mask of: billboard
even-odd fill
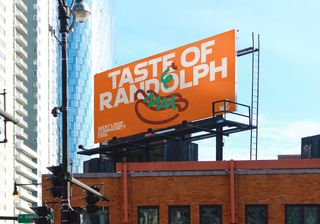
[[[123,137],[145,132],[150,128],[154,130],[165,128],[186,121],[192,121],[212,116],[212,102],[225,99],[236,101],[236,75],[235,62],[236,58],[235,35],[235,29],[158,54],[124,65],[96,74],[94,78],[94,129],[95,143],[107,141],[115,137]],[[234,111],[231,105],[227,110]]]

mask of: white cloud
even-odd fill
[[[289,121],[285,121],[279,120],[278,124],[275,120],[270,121],[271,125],[266,124],[260,129],[259,146],[259,150],[262,158],[271,156],[275,158],[280,154],[300,154],[301,146],[301,138],[304,137],[320,134],[320,120],[311,120]]]
[[[283,154],[300,154],[301,146],[301,138],[304,137],[320,134],[320,120],[308,120],[290,121],[282,119],[276,119],[268,116],[260,115],[262,124],[259,128],[258,149],[258,159],[262,160],[265,159],[277,159],[277,156]],[[250,160],[250,131],[246,131],[238,134],[234,134],[224,138],[224,143],[225,141],[223,159],[228,160],[232,159],[237,160]],[[199,145],[199,161],[210,161],[215,160],[215,139],[208,139],[197,142]]]
[[[299,121],[291,123],[284,129],[284,137],[289,138],[299,138],[320,133],[320,123],[318,123],[310,121]]]

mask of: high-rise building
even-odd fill
[[[26,39],[28,43],[27,51],[28,57],[26,61],[28,68],[27,72],[28,80],[26,84],[28,91],[26,95],[28,103],[25,107],[29,115],[25,119],[28,124],[26,132],[29,138],[25,140],[25,144],[31,148],[37,149],[40,157],[39,165],[42,173],[48,173],[47,166],[57,164],[58,134],[57,120],[50,113],[52,108],[58,105],[57,98],[57,89],[58,71],[57,58],[58,42],[50,33],[57,23],[57,1],[43,0],[31,0],[25,2],[29,11],[27,15],[28,22],[26,26],[28,33]]]
[[[19,202],[14,202],[12,195],[14,182],[22,184],[41,183],[40,175],[48,172],[45,167],[58,164],[61,159],[59,155],[60,147],[59,140],[59,129],[57,119],[53,118],[50,113],[53,106],[60,106],[60,96],[57,95],[61,74],[58,57],[60,49],[52,31],[58,35],[57,14],[57,1],[45,0],[0,0],[0,108],[5,110],[19,120],[18,126],[7,122],[7,143],[0,143],[0,203],[1,215],[14,215],[31,212],[30,207],[41,203],[41,187],[33,185],[18,186],[20,197]],[[79,144],[89,147],[93,146],[93,130],[92,126],[93,120],[93,74],[105,70],[111,65],[111,30],[113,22],[111,11],[111,0],[96,1],[86,0],[92,11],[92,15],[88,23],[76,25],[74,32],[69,34],[69,95],[70,159],[74,164],[73,172],[82,172],[82,159],[77,156],[76,152]],[[0,141],[4,141],[4,132],[3,119],[0,117]],[[7,100],[4,104],[4,92]],[[72,1],[68,1],[69,6]]]
[[[14,30],[18,28],[17,26],[12,29],[13,19],[12,10],[13,12],[13,4],[9,4],[4,0],[0,0],[0,93],[4,93],[4,89],[5,89],[7,101],[6,106],[6,111],[11,114],[13,114],[13,105],[14,101],[13,94],[14,87],[13,86],[13,78],[8,78],[8,73],[11,76],[19,76],[24,78],[27,76],[23,73],[13,73],[14,66],[17,66],[18,62],[14,64],[12,59],[14,56],[13,40],[12,39]],[[0,188],[0,207],[1,215],[8,214],[13,214],[14,210],[14,203],[12,199],[12,192],[14,181],[13,182],[14,164],[13,160],[14,154],[14,141],[12,133],[14,128],[12,124],[8,122],[7,129],[7,135],[8,143],[0,143],[0,179],[1,183]],[[0,118],[0,135],[1,141],[5,141],[3,118]],[[4,109],[4,102],[3,95],[0,95],[0,105],[1,109]],[[18,35],[17,39],[21,40]]]
[[[113,25],[112,4],[112,0],[101,0],[97,1],[87,0],[85,1],[89,6],[91,11],[91,15],[88,22],[77,25],[72,33],[69,33],[68,60],[68,78],[69,88],[68,92],[69,120],[69,151],[70,149],[69,159],[72,164],[73,172],[83,172],[83,162],[86,158],[77,154],[78,146],[82,145],[87,148],[93,147],[93,78],[95,74],[110,68],[112,57],[112,30]],[[68,0],[69,6],[72,1]]]
[[[21,184],[41,183],[41,173],[47,172],[45,167],[56,163],[57,142],[58,138],[56,133],[57,127],[50,114],[50,109],[55,105],[56,85],[57,71],[56,54],[57,44],[49,32],[49,24],[55,27],[56,11],[56,2],[48,0],[0,0],[0,93],[6,92],[6,103],[4,103],[4,96],[0,95],[0,107],[8,112],[20,121],[17,126],[7,122],[7,143],[0,143],[0,194],[0,207],[1,215],[14,215],[31,212],[31,207],[41,203],[41,187],[33,185],[18,186],[20,201],[14,202],[12,195],[14,183]],[[3,123],[1,120],[1,126],[0,141],[4,140]]]

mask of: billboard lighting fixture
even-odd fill
[[[156,134],[152,133],[149,132],[145,134],[144,137],[149,137],[156,136],[154,135]]]
[[[216,120],[216,122],[217,124],[221,124],[225,122],[225,118],[220,118]]]
[[[163,134],[173,131],[175,131],[175,129],[173,128],[164,130],[160,131],[154,133],[156,134]]]

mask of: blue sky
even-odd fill
[[[300,154],[300,147],[301,137],[320,134],[320,105],[319,101],[320,91],[320,46],[319,42],[320,32],[318,28],[320,19],[320,1],[316,0],[296,1],[279,0],[259,1],[240,0],[236,1],[226,0],[156,0],[152,1],[142,0],[115,0],[115,51],[114,66],[118,66],[211,36],[233,29],[239,30],[237,37],[237,48],[241,49],[251,46],[251,33],[260,34],[261,45],[260,84],[259,140],[258,153],[258,159],[276,159],[278,154]],[[239,103],[250,104],[251,78],[251,56],[238,57],[238,74],[237,95]],[[249,159],[249,132],[245,133],[235,134],[225,138],[224,159]],[[204,160],[215,160],[215,138],[199,142],[199,159]]]

